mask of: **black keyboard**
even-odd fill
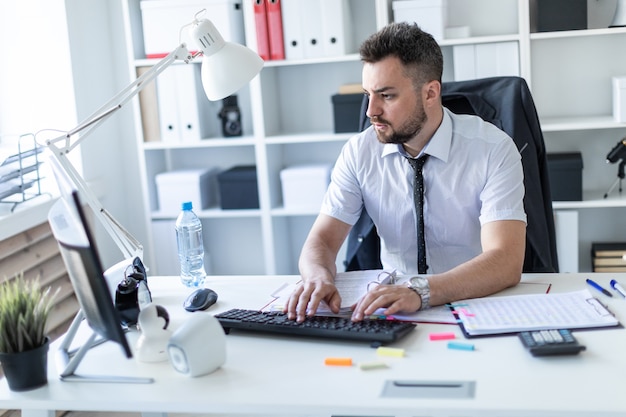
[[[237,329],[269,333],[276,333],[295,336],[304,336],[361,341],[365,341],[373,343],[391,343],[410,333],[415,327],[415,323],[381,319],[368,319],[358,322],[352,322],[349,318],[320,316],[308,317],[303,323],[298,323],[294,320],[289,320],[286,314],[281,312],[264,312],[253,310],[234,309],[215,315],[227,334],[232,329]]]

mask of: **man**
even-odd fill
[[[371,217],[381,238],[381,260],[386,271],[395,269],[401,275],[427,274],[410,279],[409,285],[379,285],[367,292],[355,306],[352,319],[357,321],[381,308],[388,314],[411,312],[461,299],[489,295],[519,282],[524,258],[526,217],[523,207],[524,186],[521,158],[511,138],[494,126],[475,116],[455,115],[441,105],[442,53],[436,41],[415,24],[395,23],[387,26],[364,42],[360,49],[363,88],[369,99],[367,114],[373,126],[348,141],[338,159],[321,210],[304,244],[299,263],[302,282],[291,295],[285,309],[289,318],[303,321],[307,314],[314,315],[323,299],[335,313],[339,310],[341,298],[334,284],[336,272],[335,262],[339,249],[364,207]],[[416,161],[425,161],[423,168],[413,167]],[[420,184],[422,175],[423,187],[413,187]]]

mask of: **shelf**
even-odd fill
[[[616,189],[606,198],[603,197],[607,190],[599,190],[583,191],[583,201],[553,201],[553,209],[578,209],[601,208],[622,207],[626,207],[626,192],[621,193]]]
[[[512,34],[508,35],[484,36],[463,38],[449,39],[444,39],[437,42],[443,47],[461,45],[481,44],[486,43],[496,43],[501,42],[520,41],[520,34]]]
[[[251,218],[260,217],[261,213],[259,209],[247,209],[225,210],[218,208],[210,208],[206,209],[194,211],[198,217],[202,219],[221,218]],[[173,213],[151,212],[151,220],[175,220],[179,213]]]
[[[572,117],[548,118],[543,118],[540,120],[542,131],[547,132],[565,131],[584,130],[607,129],[611,129],[626,128],[626,123],[617,123],[611,114],[606,116]]]
[[[201,148],[222,147],[247,146],[253,146],[257,140],[252,136],[241,136],[243,137],[231,138],[211,138],[200,141],[188,142],[162,142],[158,141],[152,142],[144,142],[143,146],[145,150],[158,150],[181,149],[190,149]]]
[[[622,27],[618,27],[614,28],[608,28],[596,29],[580,30],[545,32],[530,33],[530,40],[542,40],[549,39],[568,38],[585,37],[602,36],[624,34],[626,33],[626,28]]]
[[[305,59],[293,60],[275,60],[265,61],[264,66],[268,68],[277,67],[300,66],[320,64],[340,63],[345,62],[357,62],[361,60],[359,54],[349,54],[349,55],[330,57],[325,57]]]
[[[305,209],[287,209],[283,207],[279,207],[271,210],[272,216],[281,217],[288,217],[311,216],[317,216],[319,213],[319,209],[313,209],[309,208]]]
[[[292,144],[307,143],[330,142],[344,142],[357,133],[358,132],[350,133],[342,133],[338,134],[330,132],[318,132],[314,133],[294,134],[288,134],[269,136],[264,139],[265,144],[271,145],[272,144]]]

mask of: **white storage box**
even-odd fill
[[[284,208],[289,209],[310,209],[319,210],[326,190],[330,181],[330,175],[332,168],[332,164],[317,164],[313,165],[303,165],[290,167],[283,169],[280,173],[283,195],[283,200]]]
[[[616,122],[621,123],[626,122],[626,76],[619,77],[612,77],[613,89],[613,115]]]
[[[142,15],[145,52],[147,58],[162,58],[172,51],[182,42],[186,43],[191,51],[195,48],[186,29],[181,32],[182,27],[192,22],[199,11],[206,9],[206,13],[202,16],[214,24],[224,39],[228,41],[244,44],[245,40],[243,17],[242,0],[142,0],[140,4]]]
[[[155,178],[157,189],[159,209],[160,212],[174,214],[180,212],[182,203],[188,201],[192,202],[194,211],[198,211],[217,204],[216,199],[217,192],[216,179],[217,169],[196,169],[192,170],[184,170],[165,172],[156,175]]]
[[[447,24],[447,0],[397,0],[392,2],[394,22],[402,22],[417,23],[422,30],[431,34],[438,41],[444,39],[445,31]]]
[[[502,42],[477,44],[459,45],[453,45],[454,81],[459,81],[498,76],[520,76],[518,41]]]

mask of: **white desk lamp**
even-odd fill
[[[47,140],[46,144],[51,150],[54,156],[76,186],[86,202],[127,259],[138,257],[143,258],[143,247],[101,204],[78,172],[67,158],[67,155],[83,141],[91,131],[95,129],[135,96],[162,72],[178,60],[188,63],[202,55],[201,77],[206,97],[212,101],[219,100],[231,95],[241,88],[259,73],[263,66],[263,60],[253,51],[242,45],[225,41],[212,22],[206,19],[198,19],[204,12],[204,10],[197,14],[192,22],[180,29],[190,27],[191,38],[195,41],[198,52],[190,53],[185,43],[181,44],[173,51],[97,110],[84,121],[73,129],[54,139]]]

